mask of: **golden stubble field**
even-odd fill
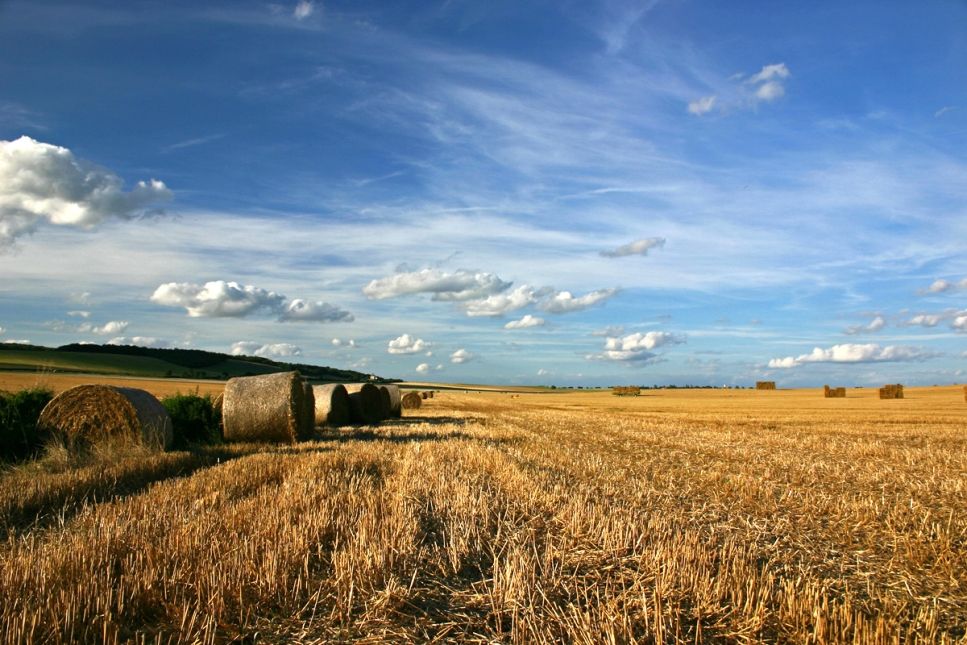
[[[423,642],[531,643],[536,642],[964,642],[967,623],[967,408],[961,388],[910,388],[904,400],[879,401],[874,390],[849,390],[847,399],[823,399],[820,391],[660,391],[629,399],[596,393],[533,394],[441,393],[414,414],[378,427],[323,433],[318,440],[293,446],[239,445],[159,455],[113,453],[86,465],[50,460],[6,472],[0,481],[0,519],[7,535],[0,554],[0,640],[72,641]]]

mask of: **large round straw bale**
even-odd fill
[[[401,407],[404,409],[419,409],[422,404],[422,398],[419,392],[414,391],[410,391],[401,398]]]
[[[351,405],[349,395],[344,385],[338,384],[317,385],[313,386],[315,406],[315,425],[326,425],[336,427],[346,425],[351,422]]]
[[[315,403],[313,386],[309,383],[303,380],[304,399],[302,409],[303,410],[302,421],[303,421],[300,434],[300,438],[308,438],[312,436],[315,428]]]
[[[171,446],[173,439],[173,427],[170,417],[164,407],[152,394],[140,389],[102,385],[81,385],[67,390],[53,398],[42,411],[38,421],[38,428],[44,433],[64,439],[69,445],[90,444],[108,438],[125,438],[151,447],[166,448]]]
[[[371,383],[359,383],[355,384],[345,384],[350,400],[351,416],[353,423],[369,425],[377,424],[384,419],[383,412],[383,399],[379,389]]]
[[[255,376],[231,378],[226,384],[223,399],[223,427],[225,439],[229,441],[278,441],[291,443],[306,435],[305,390],[300,374],[295,371]]]
[[[401,418],[401,393],[399,387],[394,384],[383,384],[378,387],[387,393],[390,401],[389,410],[389,416],[395,418]]]
[[[391,417],[392,400],[388,391],[377,384],[377,388],[380,398],[380,412],[382,420]]]

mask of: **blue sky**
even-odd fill
[[[767,377],[787,386],[961,383],[967,378],[967,8],[964,2],[711,3],[683,2],[127,2],[0,2],[0,342],[107,342],[193,347],[347,367],[393,377],[456,382],[599,384],[747,384]]]

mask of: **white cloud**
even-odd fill
[[[527,285],[523,285],[509,292],[494,294],[484,299],[469,301],[464,306],[467,315],[472,317],[487,316],[500,316],[527,306],[534,303],[538,295],[534,288]]]
[[[300,21],[306,19],[314,13],[314,3],[310,0],[300,0],[296,5],[293,11],[293,17]]]
[[[95,334],[104,335],[110,335],[123,333],[130,324],[126,321],[110,321],[99,327],[94,327],[90,330]]]
[[[550,372],[544,368],[540,368],[537,372],[538,377],[539,376],[544,376],[550,374]]]
[[[7,340],[0,341],[0,343],[5,344],[19,344],[28,345],[32,342],[28,339],[9,339]]]
[[[784,63],[777,64],[765,65],[758,73],[748,78],[746,82],[752,84],[762,82],[773,81],[776,79],[785,79],[792,75]]]
[[[955,330],[962,332],[967,332],[967,311],[961,314],[956,316],[953,321],[951,325]]]
[[[391,354],[413,354],[425,351],[430,345],[422,339],[414,337],[405,333],[395,339],[390,341],[389,340],[387,352]]]
[[[614,296],[619,290],[612,288],[593,291],[579,297],[574,297],[569,291],[560,291],[547,300],[540,304],[540,309],[546,312],[554,314],[570,313],[587,309],[597,304],[604,302]]]
[[[343,310],[336,306],[320,301],[308,301],[300,299],[293,299],[282,308],[279,317],[279,321],[324,322],[354,322],[354,317],[350,312]]]
[[[967,278],[964,278],[958,281],[953,282],[943,279],[937,279],[928,287],[920,291],[921,294],[934,294],[955,291],[967,290]]]
[[[916,325],[924,327],[934,327],[947,317],[943,314],[919,314],[912,317],[907,323],[909,325]]]
[[[384,278],[370,281],[363,289],[363,293],[370,299],[383,299],[419,293],[433,293],[432,299],[440,301],[463,301],[483,298],[503,291],[510,287],[512,283],[502,281],[499,277],[491,273],[460,270],[449,272],[438,269],[424,269],[419,271],[398,273]]]
[[[785,92],[783,85],[780,83],[775,81],[771,81],[761,85],[756,91],[755,95],[757,99],[768,102],[776,100],[782,97]]]
[[[695,100],[688,103],[687,109],[689,113],[699,116],[703,115],[711,111],[714,107],[716,100],[716,95],[709,95]]]
[[[78,317],[86,319],[90,317],[91,313],[90,311],[80,310],[67,311],[67,315],[71,317]]]
[[[430,370],[430,366],[426,363],[420,363],[415,369],[417,372],[422,373],[426,373]]]
[[[85,291],[83,292],[77,292],[73,293],[68,297],[68,301],[75,304],[86,305],[90,304],[92,299],[92,293]]]
[[[545,325],[545,320],[542,318],[534,316],[530,314],[526,314],[519,320],[510,321],[504,325],[504,329],[521,329],[541,326]]]
[[[240,341],[232,344],[230,351],[231,355],[238,356],[252,355],[267,358],[287,358],[302,356],[302,349],[295,345],[287,343],[264,344],[248,341]]]
[[[336,347],[343,347],[343,346],[354,349],[358,347],[357,342],[353,339],[349,339],[345,340],[337,338],[333,338],[331,341],[331,344]]]
[[[172,343],[168,340],[151,337],[138,336],[128,337],[119,336],[111,339],[105,344],[112,345],[117,345],[134,346],[154,348],[168,348],[172,347]]]
[[[852,325],[846,328],[843,332],[849,335],[854,335],[864,333],[874,333],[884,328],[886,324],[885,317],[878,315],[872,319],[870,323],[863,325]]]
[[[452,353],[450,357],[450,362],[457,364],[467,363],[475,358],[474,354],[462,348]]]
[[[660,237],[654,237],[650,238],[640,239],[618,247],[612,250],[599,252],[601,256],[614,258],[632,255],[639,255],[643,256],[647,255],[650,249],[662,247],[665,243],[665,239]]]
[[[810,353],[799,356],[771,359],[767,365],[771,368],[792,368],[808,363],[858,363],[918,361],[934,357],[934,354],[915,347],[903,346],[892,346],[882,347],[878,344],[871,343],[867,344],[839,344],[826,349],[817,347]]]
[[[945,106],[938,109],[935,113],[935,118],[939,118],[945,114],[956,109],[956,106]]]
[[[0,326],[0,334],[1,334],[5,333],[6,329],[4,327]]]
[[[138,182],[130,192],[123,192],[123,181],[113,172],[77,158],[66,148],[44,143],[23,136],[13,141],[0,141],[0,247],[10,246],[19,236],[33,232],[41,223],[91,229],[106,218],[127,219],[142,213],[149,205],[170,199],[172,194],[162,181],[154,180]]]
[[[183,306],[191,317],[242,317],[261,309],[277,310],[282,307],[285,300],[283,295],[252,286],[220,280],[208,282],[202,286],[190,283],[168,283],[160,285],[151,296],[151,301],[164,306]]]
[[[657,331],[652,331],[645,333],[637,332],[620,338],[616,337],[606,338],[603,354],[588,357],[598,359],[644,363],[653,360],[657,355],[651,351],[666,345],[683,343],[684,339],[669,332]]]

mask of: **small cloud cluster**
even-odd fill
[[[610,337],[606,339],[604,350],[601,354],[589,356],[589,358],[594,359],[644,364],[653,361],[658,355],[652,351],[663,346],[683,343],[684,339],[671,333],[662,331],[651,331],[646,333],[637,332],[621,337]]]
[[[734,103],[748,107],[752,107],[761,102],[773,102],[783,97],[785,93],[785,81],[791,76],[791,72],[784,63],[764,65],[760,71],[749,76],[742,74],[735,75],[730,79],[740,83],[739,88],[740,98]],[[696,116],[702,116],[711,112],[717,108],[723,110],[729,107],[714,94],[695,99],[687,104],[687,112]]]
[[[951,282],[945,279],[938,279],[925,289],[920,290],[920,294],[924,295],[929,294],[935,294],[967,290],[967,277],[960,280]]]
[[[656,237],[637,240],[620,246],[612,250],[602,251],[599,254],[604,257],[615,258],[633,255],[646,256],[651,249],[663,247],[666,241],[665,238]]]
[[[907,326],[919,326],[927,328],[933,328],[945,321],[950,321],[951,328],[958,332],[967,331],[967,310],[949,309],[940,313],[920,313],[915,315],[904,323]]]
[[[469,362],[475,358],[474,354],[465,349],[461,348],[454,352],[450,355],[450,359],[451,363],[457,364],[461,364]]]
[[[96,325],[86,322],[78,324],[74,324],[63,321],[52,321],[44,324],[46,327],[56,332],[79,333],[92,333],[100,335],[110,335],[123,333],[130,324],[126,321],[109,321],[101,325]]]
[[[248,341],[240,341],[232,344],[230,351],[231,355],[236,356],[256,356],[266,358],[288,358],[297,357],[302,355],[302,349],[295,345],[287,343],[264,344]]]
[[[435,367],[431,367],[428,363],[420,363],[415,369],[416,372],[423,374],[429,373],[431,370],[436,371],[440,371],[444,369],[444,365],[438,363]]]
[[[530,314],[526,314],[521,319],[508,322],[504,326],[505,329],[521,329],[544,326],[546,321],[542,318],[534,316]]]
[[[289,300],[284,295],[253,286],[220,280],[207,282],[203,285],[173,282],[160,285],[151,296],[151,301],[164,306],[184,307],[190,317],[244,317],[259,311],[267,311],[277,314],[280,322],[353,322],[354,315],[326,302],[297,299]]]
[[[811,353],[788,357],[771,359],[767,365],[771,368],[789,369],[809,363],[858,363],[920,361],[935,357],[935,354],[915,347],[905,346],[889,346],[883,347],[874,343],[867,344],[841,344],[826,348],[815,347]]]
[[[355,349],[359,346],[354,339],[347,339],[345,340],[337,338],[333,338],[330,343],[335,347],[345,347]]]
[[[458,302],[468,317],[497,317],[533,305],[549,313],[568,313],[585,309],[604,301],[617,293],[617,289],[601,289],[576,298],[569,291],[557,291],[550,287],[536,288],[525,284],[511,290],[512,283],[501,280],[496,274],[461,270],[449,272],[438,269],[425,269],[418,271],[400,272],[387,277],[370,281],[362,290],[369,299],[383,299],[422,293],[432,293],[432,300]]]
[[[450,273],[439,269],[424,269],[419,271],[397,273],[391,276],[370,281],[363,289],[363,293],[370,299],[384,299],[422,293],[431,293],[434,301],[464,301],[483,298],[506,290],[512,283],[502,281],[499,277],[491,273],[470,271],[461,269]]]
[[[861,324],[848,326],[844,331],[845,334],[850,335],[855,335],[865,333],[874,333],[883,329],[886,325],[886,321],[884,317],[880,315],[876,315],[868,324]]]
[[[310,0],[300,0],[293,10],[293,17],[299,21],[305,20],[313,14],[315,9],[314,3]]]
[[[412,354],[424,352],[429,348],[429,344],[422,339],[414,337],[405,333],[393,340],[389,341],[387,351],[391,354]]]
[[[122,179],[111,171],[75,157],[69,149],[37,141],[27,136],[11,141],[0,141],[0,248],[11,245],[20,236],[31,233],[42,223],[91,229],[107,218],[127,219],[142,213],[152,204],[169,200],[173,195],[163,182],[154,179],[138,182],[131,191],[124,192]]]

